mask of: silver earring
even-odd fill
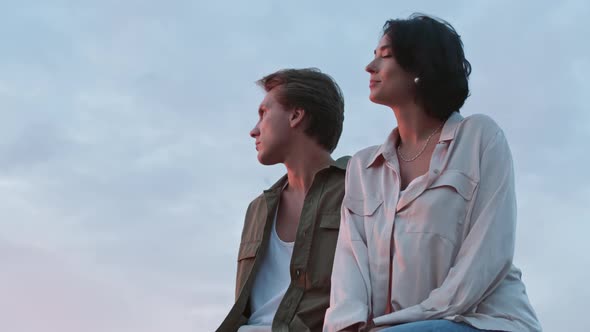
[[[414,83],[417,84],[419,83],[420,79],[419,77],[415,77],[414,79]]]

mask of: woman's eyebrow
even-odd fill
[[[379,47],[380,52],[381,51],[385,49],[390,49],[391,47],[391,45],[389,44],[385,44],[387,45],[381,45],[383,46]],[[374,50],[374,54],[376,54],[377,50]]]

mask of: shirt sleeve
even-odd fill
[[[388,324],[397,324],[422,320],[437,319],[468,312],[476,306],[487,296],[492,293],[505,277],[511,268],[514,253],[516,218],[516,205],[513,164],[510,150],[503,133],[500,129],[486,146],[480,160],[480,177],[479,188],[472,204],[471,218],[469,220],[469,230],[457,254],[454,266],[450,270],[448,275],[439,288],[433,290],[424,301],[416,305],[374,319],[375,325]]]
[[[358,220],[359,216],[355,215],[343,204],[341,208],[341,223],[336,248],[331,280],[330,307],[326,310],[323,332],[333,332],[340,331],[357,323],[366,323],[370,309],[370,286],[367,245],[362,220]],[[351,168],[348,168],[345,184],[347,194],[349,191],[349,179]]]

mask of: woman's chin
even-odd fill
[[[388,104],[387,101],[378,94],[373,92],[371,92],[369,96],[369,100],[374,103],[382,105],[386,105]]]

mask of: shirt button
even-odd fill
[[[435,173],[433,174],[439,174],[439,170],[437,169],[436,168],[433,172]]]

